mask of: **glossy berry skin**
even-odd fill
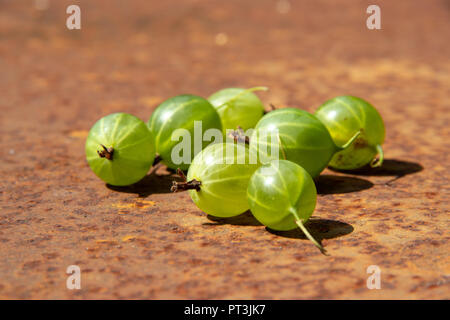
[[[326,167],[334,154],[341,149],[335,145],[326,127],[313,115],[306,111],[294,108],[285,108],[272,111],[265,115],[258,123],[250,139],[250,149],[258,154],[259,159],[263,163],[275,159],[283,159],[292,161],[298,164],[306,170],[313,178],[319,175],[322,170]],[[271,149],[271,145],[277,145],[279,150],[279,154],[272,154]],[[278,132],[279,140],[272,139],[271,132]]]
[[[326,126],[337,146],[345,144],[355,131],[360,130],[361,134],[347,149],[339,152],[334,155],[329,165],[337,169],[342,169],[346,170],[359,168],[369,163],[373,166],[378,166],[382,164],[383,154],[381,147],[384,141],[385,135],[385,129],[383,121],[377,110],[369,103],[360,98],[351,96],[342,96],[329,100],[319,107],[315,113],[318,119]],[[376,164],[372,161],[378,153],[380,158]]]
[[[290,161],[284,160],[274,160],[258,168],[252,176],[248,185],[247,197],[251,211],[257,220],[271,229],[283,231],[294,229],[298,227],[293,211],[301,219],[303,223],[307,221],[312,214],[315,208],[317,194],[315,185],[310,175],[300,166]]]
[[[210,102],[216,109],[221,119],[223,133],[226,134],[226,130],[236,130],[239,126],[244,130],[254,127],[259,120],[263,116],[264,110],[264,106],[260,99],[252,92],[259,90],[268,90],[264,87],[256,87],[251,89],[233,88],[229,88],[223,89],[211,95],[208,99]]]
[[[90,167],[97,176],[110,185],[119,186],[129,185],[139,181],[146,175],[154,160],[155,152],[153,137],[151,133],[144,122],[138,118],[132,115],[124,113],[115,113],[104,117],[97,121],[91,129],[88,135],[85,146],[86,157]],[[102,145],[111,151],[109,154],[102,146]]]
[[[211,104],[204,98],[193,95],[180,95],[168,99],[159,105],[153,113],[148,122],[148,125],[155,139],[156,152],[160,155],[163,161],[169,168],[187,170],[189,167],[189,163],[176,164],[172,162],[172,149],[181,141],[171,141],[172,133],[177,129],[185,129],[189,131],[191,139],[191,159],[195,156],[194,149],[194,139],[200,139],[202,142],[202,149],[211,143],[208,141],[203,141],[203,133],[208,129],[214,128],[220,130],[222,129],[219,115]],[[202,128],[201,137],[194,137],[194,121],[201,121]]]
[[[310,241],[312,241],[316,247],[320,249],[323,254],[327,252],[310,234],[304,224],[310,217],[315,209],[317,194],[315,185],[312,178],[302,167],[295,163],[287,160],[272,160],[272,161],[258,168],[251,177],[248,184],[247,197],[251,212],[259,222],[271,229],[281,231],[291,230],[299,227]]]
[[[249,150],[244,144],[226,143],[217,143],[207,147],[195,157],[189,169],[187,176],[187,180],[194,179],[201,182],[200,190],[189,190],[191,197],[194,202],[201,210],[210,215],[218,217],[230,217],[238,215],[249,209],[246,195],[248,182],[253,172],[257,169],[259,165],[250,163]],[[234,157],[227,155],[227,147],[234,153]]]

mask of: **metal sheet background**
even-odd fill
[[[37,10],[33,1],[0,1],[0,175],[0,297],[24,299],[135,298],[164,299],[238,299],[242,298],[275,299],[329,298],[334,299],[449,298],[450,281],[448,195],[450,63],[449,58],[450,10],[449,1],[376,1],[382,9],[382,30],[372,32],[365,27],[367,1],[338,2],[328,1],[291,2],[290,11],[285,2],[269,1],[49,1],[47,10]],[[263,84],[271,89],[260,95],[265,104],[299,107],[311,111],[327,99],[342,94],[353,94],[371,101],[383,114],[387,129],[385,148],[386,162],[382,169],[350,175],[326,170],[318,180],[319,198],[314,220],[308,225],[314,236],[321,240],[332,256],[323,256],[299,231],[273,234],[257,223],[249,213],[233,219],[211,219],[195,207],[186,193],[169,194],[172,177],[163,168],[134,187],[110,189],[97,179],[85,163],[84,144],[87,131],[96,120],[111,112],[126,111],[146,120],[160,101],[177,94],[190,93],[206,96],[221,88],[232,86],[248,87]],[[67,5],[79,4],[82,11],[82,30],[70,32],[65,26]],[[82,272],[82,290],[66,290],[66,267],[79,264]],[[382,269],[382,290],[368,290],[366,268],[376,264]]]

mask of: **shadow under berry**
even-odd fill
[[[336,175],[331,175],[326,174],[318,176],[315,180],[316,187],[317,189],[317,193],[321,195],[346,193],[357,192],[363,190],[368,189],[374,186],[374,184],[367,180],[355,177]]]
[[[385,159],[380,167],[375,167],[373,168],[368,165],[358,169],[354,170],[341,170],[330,168],[329,169],[336,172],[346,173],[354,175],[369,176],[395,176],[397,179],[404,176],[418,172],[423,171],[423,166],[418,163],[406,161],[397,160],[393,159]]]
[[[350,170],[340,170],[330,167],[329,170],[340,173],[349,174],[353,176],[331,175],[321,175],[315,179],[318,194],[331,194],[355,192],[371,188],[374,184],[367,180],[354,176],[377,176],[381,177],[386,176],[393,176],[394,178],[387,182],[387,185],[407,175],[422,171],[423,169],[422,165],[412,162],[389,159],[385,159],[383,163],[380,167],[372,167],[368,165],[358,169]]]
[[[223,225],[228,224],[228,225],[251,226],[262,226],[262,225],[254,216],[249,210],[237,216],[227,218],[217,217],[209,215],[207,215],[207,220],[208,218],[211,222],[204,223],[204,225],[208,225],[212,226],[219,225]]]
[[[324,219],[310,218],[305,224],[305,226],[314,238],[320,243],[324,239],[331,239],[339,237],[344,236],[353,232],[354,228],[350,224],[339,221]],[[305,234],[299,229],[295,229],[287,231],[277,231],[270,229],[266,227],[266,230],[271,233],[279,236],[288,238],[308,240]]]
[[[173,181],[182,181],[181,177],[175,174],[170,173],[168,174],[157,174],[156,172],[152,172],[144,177],[143,179],[136,183],[132,185],[128,186],[114,186],[107,184],[106,186],[110,189],[118,192],[131,193],[137,194],[141,198],[145,198],[152,194],[171,193],[170,191]]]

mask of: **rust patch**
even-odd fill
[[[86,139],[88,135],[89,132],[86,130],[73,130],[75,131],[71,131],[69,134],[70,137],[80,139]]]
[[[359,137],[354,141],[353,145],[354,149],[362,149],[368,146],[367,140],[363,138]]]
[[[272,1],[222,1],[180,1],[175,9],[163,1],[136,0],[125,10],[116,2],[78,0],[90,17],[79,31],[66,30],[64,23],[69,0],[51,1],[47,10],[38,12],[24,1],[0,1],[1,38],[0,43],[1,166],[0,201],[0,297],[10,299],[303,299],[444,299],[449,297],[449,257],[448,216],[449,146],[448,108],[450,64],[448,60],[450,23],[444,1],[383,2],[383,10],[392,16],[408,16],[409,20],[385,19],[382,32],[365,30],[361,6],[324,0],[295,3],[288,14],[278,14]],[[258,93],[267,109],[272,102],[277,108],[298,107],[312,112],[325,100],[346,93],[365,98],[376,106],[386,123],[385,156],[384,166],[345,172],[326,169],[316,182],[319,194],[316,209],[307,227],[332,255],[325,258],[298,230],[280,233],[269,231],[248,212],[230,219],[211,218],[196,208],[186,192],[169,193],[173,180],[181,180],[161,164],[136,185],[112,188],[96,178],[85,161],[84,143],[90,128],[98,119],[112,112],[128,112],[147,122],[153,109],[166,98],[188,92],[206,97],[223,87],[268,85],[269,91]],[[82,291],[66,290],[66,267],[78,264],[82,273]],[[382,269],[382,290],[367,290],[367,269],[372,264]],[[230,40],[218,47],[214,41],[218,26],[225,27]],[[329,29],[322,21],[341,21]],[[7,17],[23,17],[19,23]]]
[[[112,207],[115,208],[119,209],[118,214],[128,214],[137,210],[141,210],[146,209],[155,205],[155,201],[142,200],[138,200],[138,201],[130,203],[120,202],[111,204]]]

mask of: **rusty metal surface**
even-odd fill
[[[0,155],[0,199],[0,297],[26,299],[164,298],[353,299],[434,299],[450,297],[449,218],[449,186],[450,10],[449,1],[376,1],[382,9],[382,31],[369,31],[365,26],[367,2],[291,1],[290,8],[285,1],[99,1],[49,1],[48,9],[38,10],[31,1],[0,0]],[[134,187],[108,188],[89,170],[84,157],[85,134],[98,118],[115,111],[129,112],[147,120],[155,106],[165,98],[185,92],[206,96],[221,88],[231,86],[249,87],[257,85],[269,86],[270,91],[260,94],[265,104],[300,107],[312,111],[328,98],[349,93],[370,100],[380,111],[386,121],[385,165],[381,169],[350,174],[326,170],[318,180],[319,198],[314,220],[309,225],[313,235],[320,239],[332,256],[323,256],[300,232],[270,233],[248,213],[233,219],[211,219],[195,207],[187,193],[169,194],[172,177],[162,168]],[[82,30],[70,32],[65,26],[66,6],[79,3],[82,11]],[[82,290],[66,290],[67,266],[79,265],[82,273]],[[366,289],[367,269],[371,264],[381,267],[381,290]]]

